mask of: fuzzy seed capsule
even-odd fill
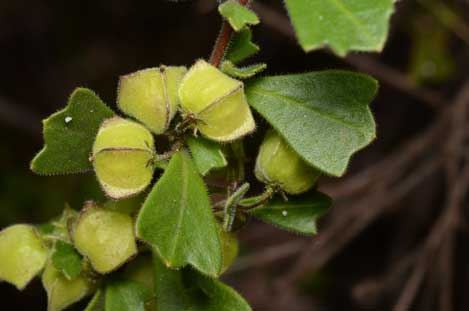
[[[152,134],[143,126],[135,122],[116,117],[104,121],[99,130],[93,148],[92,160],[97,177],[102,187],[108,196],[114,199],[120,199],[134,195],[145,189],[151,181],[153,173],[153,166],[151,165],[154,154],[154,142]]]
[[[73,238],[75,246],[80,253],[89,259],[92,266],[99,273],[104,274],[113,271],[125,263],[137,253],[137,249],[133,226],[133,221],[131,216],[107,209],[102,208],[95,205],[90,205],[85,208],[80,215],[75,227]]]
[[[203,135],[213,140],[223,142],[232,141],[241,137],[255,130],[255,123],[251,112],[246,100],[244,92],[243,83],[228,76],[213,66],[200,59],[196,64],[191,67],[181,83],[179,91],[179,97],[181,101],[181,106],[186,112],[194,115],[197,120],[197,127]]]
[[[0,232],[0,279],[15,285],[20,290],[24,288],[43,268],[47,259],[48,251],[43,242],[37,234],[35,228],[29,225],[19,224],[8,227]]]
[[[133,117],[143,123],[152,131],[156,134],[161,134],[167,129],[179,106],[179,101],[177,93],[180,83],[187,70],[185,67],[172,67],[160,66],[162,67],[142,70],[122,77],[120,78],[118,90],[118,107],[126,114]]]
[[[286,192],[290,194],[299,194],[307,191],[313,187],[321,173],[308,165],[299,157],[277,133],[273,131],[269,131],[260,147],[259,153],[256,160],[255,173],[257,179],[267,184],[278,186]]]
[[[55,268],[50,261],[46,266],[42,276],[42,281],[43,285],[46,290],[48,298],[48,311],[60,311],[65,309],[75,303],[79,301],[86,296],[92,293],[94,287],[91,283],[85,276],[81,275],[73,280],[68,280],[60,271]]]

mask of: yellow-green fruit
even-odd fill
[[[135,122],[116,117],[104,121],[99,130],[93,148],[92,160],[97,177],[102,187],[108,196],[114,199],[120,199],[134,195],[145,189],[151,181],[154,169],[151,164],[154,154],[154,142],[152,134],[143,126]]]
[[[125,263],[137,253],[137,249],[134,232],[132,219],[129,215],[95,206],[90,207],[88,206],[81,214],[75,226],[73,238],[75,246],[80,253],[88,258],[93,268],[98,272],[103,274],[113,271]]]
[[[257,179],[267,184],[272,184],[279,187],[289,194],[299,194],[305,192],[313,187],[321,173],[310,166],[296,154],[280,136],[273,131],[269,131],[260,147],[259,153],[256,160],[255,173]]]
[[[172,67],[160,66],[162,67],[143,70],[121,77],[119,83],[117,103],[120,109],[126,114],[135,118],[143,123],[156,134],[161,134],[167,129],[179,106],[179,100],[177,94],[180,83],[187,70],[185,67]]]
[[[69,280],[63,276],[61,272],[55,268],[51,262],[49,262],[46,267],[42,276],[42,281],[43,285],[46,290],[48,298],[48,311],[60,311],[79,301],[86,296],[92,293],[94,286],[85,276],[81,275],[73,280]]]
[[[20,290],[24,288],[43,268],[47,259],[48,254],[48,250],[45,246],[33,227],[29,225],[19,224],[6,228],[0,232],[0,279],[15,285]]]
[[[231,141],[241,137],[251,132],[255,129],[255,123],[251,112],[245,97],[243,84],[242,82],[231,78],[213,66],[200,59],[196,64],[191,67],[181,83],[179,91],[179,97],[181,101],[181,106],[186,112],[194,115],[197,120],[197,128],[207,137],[216,141]]]

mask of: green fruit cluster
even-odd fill
[[[136,121],[113,116],[103,122],[96,136],[91,157],[97,177],[104,191],[111,199],[120,199],[134,195],[144,190],[151,182],[157,157],[153,135],[163,134],[170,129],[170,123],[179,110],[182,117],[193,122],[193,131],[199,131],[210,140],[223,143],[238,139],[255,130],[255,122],[245,96],[243,83],[230,77],[215,67],[200,59],[188,70],[184,67],[162,67],[143,70],[124,76],[120,80],[118,92],[118,108]],[[261,181],[279,188],[290,194],[298,194],[311,189],[318,179],[320,173],[304,162],[295,152],[291,150],[283,139],[273,132],[269,132],[260,149],[255,171],[257,178]]]
[[[184,67],[165,67],[148,69],[124,76],[120,79],[117,100],[119,110],[136,120],[114,117],[103,122],[97,134],[93,147],[91,159],[99,182],[108,196],[113,199],[120,199],[134,195],[144,190],[151,182],[157,157],[153,135],[164,134],[170,127],[170,123],[179,110],[183,118],[192,118],[194,131],[199,131],[208,139],[218,142],[231,142],[255,130],[255,123],[244,93],[243,83],[228,76],[215,67],[200,59],[188,70]]]
[[[40,274],[48,297],[48,311],[62,311],[85,297],[94,293],[101,282],[102,275],[115,271],[137,255],[137,245],[134,230],[133,218],[129,215],[110,208],[103,207],[88,201],[80,213],[67,208],[61,217],[46,225],[38,226],[23,224],[14,225],[0,231],[0,279],[15,285],[18,289],[22,289],[36,276]],[[71,275],[70,271],[77,271]]]

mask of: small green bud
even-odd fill
[[[92,293],[94,286],[85,276],[81,275],[72,280],[68,280],[60,271],[55,268],[53,264],[49,262],[46,267],[42,276],[42,281],[43,285],[46,290],[48,298],[48,311],[60,311],[79,301],[83,298]]]
[[[119,82],[118,93],[118,106],[124,113],[135,118],[140,121],[156,134],[161,134],[167,129],[179,106],[179,101],[177,93],[180,83],[187,70],[185,67],[172,67],[160,66],[162,67],[143,70],[121,77]]]
[[[89,203],[85,207],[76,223],[73,236],[75,246],[82,255],[88,258],[93,268],[99,273],[104,274],[113,271],[125,263],[137,253],[137,249],[134,232],[133,223],[131,216],[94,205],[94,203]]]
[[[269,131],[260,147],[259,153],[256,160],[255,173],[257,179],[267,184],[278,186],[286,192],[290,194],[299,194],[307,191],[312,188],[321,174],[317,170],[310,166],[294,152],[288,144],[274,131]]]
[[[97,177],[102,187],[108,196],[114,199],[120,199],[134,195],[142,191],[148,186],[151,181],[154,169],[151,164],[154,154],[154,142],[152,134],[143,126],[135,122],[117,117],[105,120],[99,130],[93,148],[92,160]]]
[[[222,142],[235,140],[255,130],[255,123],[244,93],[243,82],[231,78],[213,66],[200,59],[196,64],[191,67],[181,83],[179,94],[182,108],[188,113],[193,114],[197,120],[197,128],[207,137],[213,140]]]
[[[43,243],[43,242],[37,234],[35,228],[29,225],[19,224],[8,227],[0,232],[0,279],[15,285],[20,290],[24,288],[43,268],[46,262],[48,254],[48,250]]]

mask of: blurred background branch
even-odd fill
[[[461,0],[433,0],[399,1],[392,23],[390,40],[381,54],[356,53],[342,60],[326,50],[305,54],[298,45],[281,1],[257,0],[252,5],[263,23],[254,30],[254,39],[263,49],[252,61],[268,63],[267,75],[339,68],[369,73],[380,81],[380,92],[372,106],[377,119],[379,137],[374,144],[353,158],[349,171],[343,179],[324,178],[319,188],[334,198],[334,206],[321,222],[319,233],[314,239],[291,234],[253,220],[250,226],[240,232],[241,256],[225,278],[250,300],[254,310],[306,311],[371,309],[379,310],[469,310],[469,298],[465,293],[469,280],[469,237],[467,231],[467,193],[469,178],[468,146],[469,62],[469,2]],[[28,171],[28,163],[42,145],[40,120],[64,106],[68,96],[76,86],[91,87],[113,108],[118,76],[163,63],[190,65],[196,58],[208,58],[220,23],[216,0],[178,1],[87,0],[78,2],[0,1],[0,63],[4,73],[0,78],[0,124],[2,131],[0,194],[0,222],[2,226],[17,222],[39,223],[58,213],[66,201],[76,208],[87,199],[101,199],[102,194],[93,176],[39,178]],[[0,292],[7,310],[31,310],[44,305],[44,295],[37,283],[21,294],[1,283]],[[252,160],[258,151],[250,149],[248,140],[246,154]],[[257,143],[262,139],[263,133],[259,132],[248,138]]]

